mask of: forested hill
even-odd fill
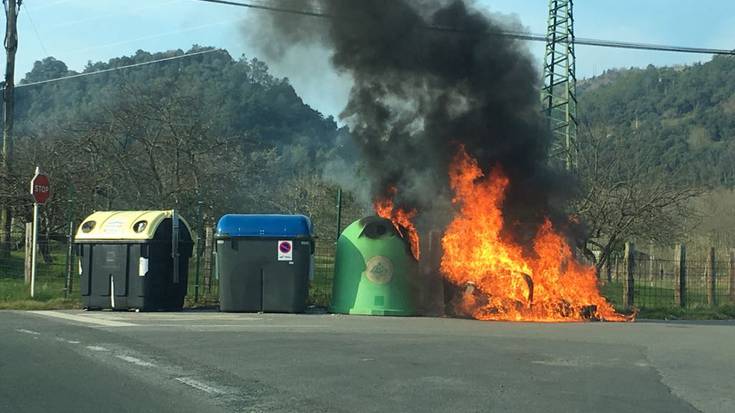
[[[190,217],[203,213],[209,220],[228,212],[276,212],[316,214],[316,201],[323,199],[333,205],[334,186],[322,180],[321,167],[336,157],[344,158],[340,152],[353,153],[346,129],[340,129],[332,117],[326,117],[304,103],[287,80],[273,77],[265,63],[253,58],[234,59],[225,51],[215,51],[182,58],[52,82],[43,81],[76,74],[63,62],[50,57],[36,63],[20,82],[16,90],[15,159],[9,185],[0,185],[0,199],[12,203],[18,223],[29,218],[27,187],[28,175],[38,165],[52,177],[56,195],[44,210],[51,227],[62,227],[67,199],[73,198],[78,220],[91,210],[177,208]],[[188,51],[177,50],[160,53],[137,52],[133,55],[89,64],[81,72],[91,72],[211,50],[196,46]]]
[[[653,173],[683,183],[715,187],[720,186],[735,187],[735,57],[716,57],[707,63],[683,67],[648,67],[644,69],[610,70],[600,76],[579,82],[579,114],[583,124],[581,133],[597,135],[603,149],[609,155],[629,157],[648,168]]]
[[[42,136],[57,133],[58,128],[108,118],[119,102],[141,94],[164,105],[176,96],[185,96],[197,100],[196,109],[207,118],[212,132],[219,136],[239,136],[241,140],[259,147],[285,148],[305,163],[319,161],[324,153],[333,149],[340,135],[335,121],[304,104],[287,80],[273,77],[264,62],[254,59],[233,59],[223,50],[197,56],[73,79],[17,88],[16,125],[18,135]],[[593,133],[599,138],[604,155],[632,159],[656,174],[684,183],[701,185],[735,187],[735,57],[716,57],[712,61],[692,66],[613,70],[579,83],[579,114],[582,121],[581,135]],[[195,45],[191,50],[154,53],[139,51],[134,55],[115,58],[107,62],[89,62],[82,72],[90,72],[206,50]],[[19,83],[31,83],[73,74],[62,61],[50,57],[36,63]]]
[[[16,114],[18,133],[37,134],[39,129],[103,117],[101,112],[114,108],[118,101],[135,91],[143,93],[163,102],[173,96],[195,97],[199,102],[197,106],[205,110],[218,134],[240,134],[264,144],[289,144],[297,142],[313,146],[332,146],[338,128],[331,117],[326,118],[303,102],[286,79],[274,78],[263,61],[243,58],[235,60],[224,51],[218,51],[185,58],[56,82],[18,88],[16,92]],[[179,50],[156,53],[150,53],[140,50],[134,55],[115,58],[105,62],[89,62],[81,72],[91,72],[196,52],[209,49],[196,46],[186,52]],[[19,83],[32,83],[77,73],[68,69],[65,63],[51,57],[35,63],[34,67]]]

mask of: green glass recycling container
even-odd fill
[[[337,241],[332,299],[330,309],[332,313],[371,315],[407,316],[415,314],[415,306],[411,285],[418,273],[418,264],[411,252],[408,242],[390,220],[378,217],[366,217],[351,224],[343,232]]]

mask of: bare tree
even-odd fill
[[[583,250],[586,256],[594,262],[599,272],[609,259],[615,248],[627,239],[636,238],[664,242],[668,242],[691,226],[696,216],[690,207],[692,199],[701,194],[701,190],[681,184],[675,184],[652,171],[648,171],[627,152],[616,152],[608,148],[603,150],[603,142],[599,135],[608,139],[612,136],[606,128],[594,131],[587,126],[585,133],[581,135],[579,157],[579,177],[581,181],[582,195],[575,206],[576,212],[586,226],[583,238]]]

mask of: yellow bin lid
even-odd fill
[[[164,210],[162,211],[102,211],[93,213],[82,222],[76,234],[75,241],[94,240],[152,240],[158,227],[165,219],[172,218],[173,210]],[[187,222],[179,214],[179,219],[191,234],[190,228]]]

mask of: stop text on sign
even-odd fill
[[[31,181],[31,194],[34,198],[35,204],[45,204],[48,199],[50,195],[50,185],[48,176],[42,174],[37,171],[36,174]]]

